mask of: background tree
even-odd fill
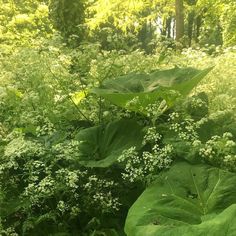
[[[1,46],[3,50],[7,50],[8,45],[25,45],[34,44],[36,39],[49,38],[52,32],[52,26],[50,21],[48,17],[48,8],[47,1],[42,1],[38,0],[34,1],[30,0],[25,1],[13,0],[0,0],[0,36]]]
[[[83,39],[85,30],[83,26],[83,25],[85,21],[85,16],[86,2],[88,1],[82,0],[51,0],[50,3],[49,7],[50,11],[50,15],[54,26],[58,31],[60,31],[64,39],[74,38],[76,42],[81,42]]]
[[[183,0],[175,0],[175,4],[176,20],[176,40],[179,41],[180,41],[180,40],[184,35],[184,9]]]

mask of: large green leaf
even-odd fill
[[[224,236],[234,236],[236,231],[236,175],[207,165],[191,165],[184,162],[175,164],[169,171],[162,174],[154,184],[147,188],[130,209],[126,220],[125,229],[128,236],[181,236]]]
[[[82,165],[89,167],[107,167],[113,164],[121,154],[123,150],[129,148],[133,146],[137,147],[137,149],[141,147],[142,140],[143,136],[142,131],[142,127],[132,120],[121,120],[119,121],[112,122],[104,126],[97,126],[80,131],[76,138],[81,142],[80,146],[79,161]]]
[[[195,86],[202,80],[205,75],[207,75],[212,68],[209,68],[204,70],[200,70],[192,68],[185,68],[183,69],[177,67],[167,70],[157,70],[150,74],[130,74],[123,76],[117,78],[112,80],[105,80],[100,87],[92,90],[96,94],[101,96],[118,106],[129,109],[129,110],[146,114],[147,113],[145,109],[149,104],[154,104],[159,101],[165,100],[166,103],[169,107],[173,105],[176,99],[180,96],[184,96],[188,95]],[[131,104],[129,102],[133,100],[137,100]],[[129,106],[126,105],[129,103]]]

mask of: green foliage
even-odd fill
[[[173,53],[165,57],[160,65],[160,55],[145,55],[142,51],[126,52],[102,50],[99,44],[93,45],[85,44],[74,50],[67,50],[56,37],[52,42],[45,41],[40,48],[20,49],[12,54],[2,57],[1,84],[1,117],[0,161],[1,195],[0,199],[2,224],[2,233],[9,232],[28,235],[48,235],[58,233],[70,235],[115,234],[122,235],[124,222],[128,209],[140,194],[147,184],[159,178],[158,174],[169,168],[176,159],[184,158],[193,162],[204,162],[233,171],[235,170],[235,149],[232,145],[235,140],[234,89],[232,80],[234,73],[232,64],[226,76],[218,72],[225,72],[235,54],[232,48],[216,57],[209,56],[202,51],[190,50],[177,55]],[[150,85],[157,81],[163,88],[174,85],[183,94],[168,111],[157,115],[155,105],[151,104],[148,116],[141,116],[137,113],[120,108],[89,92],[95,87],[105,84],[112,90],[119,90],[131,89],[131,93],[137,89],[151,94],[160,89]],[[195,75],[207,73],[209,70],[195,69],[170,69],[175,63],[184,68],[187,64],[193,67],[204,68],[206,64],[216,66],[205,80]],[[191,71],[191,77],[201,80],[197,87],[185,87],[188,80],[179,84],[177,78],[184,79],[181,75]],[[210,148],[218,154],[212,157],[201,154]],[[135,80],[137,73],[151,78],[151,83],[143,81],[142,76]],[[179,112],[179,118],[168,120],[168,115],[175,117],[173,111]],[[228,97],[220,105],[218,102],[223,93]],[[232,138],[222,137],[225,132],[232,132]],[[74,97],[83,93],[83,99],[78,102]],[[125,79],[118,84],[114,84],[117,77]],[[211,141],[216,134],[220,137],[212,143]],[[190,90],[196,94],[186,96]],[[175,133],[177,123],[181,125]],[[96,160],[98,153],[102,160]],[[201,96],[196,93],[205,91]],[[166,77],[161,76],[169,71]],[[129,75],[131,82],[126,80]]]
[[[20,235],[23,229],[26,235],[47,235],[56,233],[89,235],[94,234],[122,234],[123,223],[128,209],[140,194],[147,183],[159,178],[158,174],[169,168],[176,159],[183,158],[193,162],[206,162],[230,170],[235,171],[235,147],[229,147],[235,140],[234,126],[235,122],[234,112],[235,108],[232,78],[234,73],[232,69],[222,76],[218,71],[226,71],[229,62],[235,55],[233,49],[214,58],[200,51],[189,50],[178,56],[174,54],[167,56],[160,65],[160,55],[146,55],[141,51],[135,51],[130,53],[117,51],[110,52],[102,50],[98,44],[92,47],[88,44],[81,45],[77,50],[67,50],[56,37],[50,44],[46,41],[40,48],[22,49],[3,60],[1,75],[1,144],[0,153],[1,203],[2,232],[16,232]],[[126,89],[139,92],[145,90],[147,94],[159,94],[159,87],[150,86],[157,82],[164,88],[174,85],[183,94],[168,111],[157,115],[155,104],[150,104],[149,116],[141,116],[137,113],[124,110],[89,92],[95,87],[106,85],[109,90],[122,91],[125,95]],[[207,63],[217,65],[208,75],[208,79],[204,80],[196,75],[204,75],[209,70],[193,69],[167,69],[175,64],[183,67],[187,64],[203,69]],[[192,72],[191,76],[200,82],[196,88],[186,86],[191,79],[177,84],[178,78],[184,80],[186,72]],[[218,153],[212,157],[201,154],[210,148]],[[217,102],[224,92],[228,98],[221,105]],[[83,92],[83,100],[75,102],[75,96]],[[232,131],[232,137],[225,139],[223,133]],[[179,117],[176,121],[173,111],[178,111]],[[117,77],[121,79],[120,84],[114,83]],[[150,77],[152,82],[146,82],[143,78]],[[220,136],[216,141],[211,141],[215,135]],[[186,96],[191,90],[195,95]],[[168,120],[168,112],[173,119]],[[204,91],[201,96],[196,93]],[[95,160],[99,156],[103,160]],[[137,78],[137,74],[144,75]],[[230,85],[232,90],[226,89]],[[182,127],[177,127],[178,122]],[[84,116],[90,120],[84,120]]]
[[[227,46],[231,46],[235,45],[236,41],[236,33],[235,29],[236,23],[236,13],[235,15],[236,7],[236,3],[230,2],[229,3],[226,7],[225,6],[223,17],[222,15],[222,20],[223,34],[224,44]]]
[[[141,194],[131,211],[144,195],[148,198],[138,210],[143,226],[133,220],[127,219],[126,229],[145,230],[141,235],[147,235],[157,228],[166,234],[170,231],[182,235],[197,234],[226,233],[225,226],[234,229],[235,207],[235,193],[234,189],[236,156],[236,108],[234,27],[234,4],[231,0],[218,1],[185,1],[186,23],[189,27],[190,13],[193,18],[193,28],[197,26],[197,19],[201,17],[200,38],[193,32],[192,48],[180,50],[182,46],[172,38],[174,34],[171,30],[174,24],[174,1],[157,0],[152,1],[68,1],[9,1],[0,1],[0,74],[0,235],[79,235],[83,236],[100,235],[124,236],[124,225],[128,210]],[[228,48],[212,45],[198,48],[197,39],[201,45],[224,40],[224,44],[233,46]],[[205,206],[201,205],[189,169],[197,172],[194,178]],[[167,184],[170,178],[177,195],[173,197]],[[169,227],[177,222],[174,217],[183,217],[186,222],[179,222],[180,226]],[[151,225],[147,225],[149,218],[156,220]],[[152,210],[142,208],[146,203]],[[162,218],[158,216],[160,209],[163,214]],[[164,201],[158,202],[157,195]],[[183,159],[192,164],[182,163]],[[211,198],[207,198],[212,190]],[[188,201],[190,205],[182,204]]]
[[[85,5],[86,1],[82,0],[78,1],[79,0],[52,0],[54,1],[50,1],[50,6],[49,4],[50,11],[50,15],[52,19],[55,29],[59,30],[62,34],[65,39],[68,39],[70,37],[74,38],[75,40],[80,42],[83,38],[84,31],[83,27],[82,27],[85,20]]]
[[[207,165],[197,165],[193,166],[186,163],[177,163],[168,171],[158,176],[158,180],[146,189],[130,209],[127,217],[125,230],[128,235],[136,236],[141,235],[182,235],[219,235],[224,234],[227,230],[227,235],[234,235],[236,225],[233,220],[236,214],[236,207],[235,203],[236,195],[234,184],[236,179],[236,175]]]
[[[200,42],[210,44],[214,44],[216,45],[223,44],[227,46],[231,46],[235,45],[235,8],[236,6],[234,1],[226,0],[221,1],[219,0],[214,1],[210,0],[202,0],[197,2],[197,11],[201,13],[204,20],[203,25],[206,31],[200,37]]]
[[[47,38],[51,36],[52,30],[51,24],[48,18],[48,6],[42,1],[24,1],[24,4],[20,1],[6,1],[0,0],[0,10],[1,14],[0,23],[0,33],[1,47],[1,51],[8,51],[9,46],[13,45],[17,46],[26,45],[32,45],[37,44],[40,38]]]
[[[102,215],[111,214],[118,211],[120,204],[118,198],[113,196],[113,190],[117,189],[117,184],[109,178],[104,176],[99,176],[86,170],[78,169],[75,150],[79,143],[74,140],[69,140],[53,142],[48,140],[46,143],[39,139],[27,138],[18,133],[16,138],[12,135],[7,138],[11,141],[4,140],[7,142],[3,155],[0,160],[1,167],[0,172],[2,194],[0,204],[1,209],[0,216],[4,221],[4,225],[17,225],[13,227],[19,232],[23,231],[25,235],[38,235],[62,232],[81,232],[86,229],[75,225],[69,230],[67,225],[74,224],[74,220],[82,218],[80,224],[86,224],[91,220],[91,216],[102,214]],[[11,183],[10,187],[7,183]],[[50,226],[45,225],[50,224]]]

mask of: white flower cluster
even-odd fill
[[[48,168],[44,162],[37,160],[31,160],[27,162],[24,167],[24,172],[27,173],[28,173],[28,181],[30,182],[34,182],[39,181],[41,175],[46,174],[46,173],[48,170]]]
[[[200,127],[209,121],[209,118],[205,117],[201,118],[200,120],[196,121],[196,127]]]
[[[236,169],[236,155],[235,155],[231,154],[233,155],[228,155],[224,156],[223,163],[224,161],[224,166],[230,170],[231,170],[235,171]]]
[[[195,109],[198,108],[205,107],[207,105],[206,102],[201,99],[197,97],[191,97],[190,105],[192,109],[193,108]]]
[[[141,104],[139,100],[139,97],[137,96],[135,97],[131,100],[126,103],[125,108],[128,109],[138,106],[141,106]]]
[[[12,227],[10,227],[6,229],[3,229],[1,228],[2,226],[0,221],[0,235],[3,236],[19,236],[19,234],[14,231],[16,230]]]
[[[57,205],[57,209],[63,214],[67,211],[68,211],[69,207],[64,201],[60,200]]]
[[[117,184],[113,181],[105,179],[102,179],[95,175],[90,175],[85,171],[74,170],[74,171],[66,169],[61,169],[56,172],[56,181],[59,187],[60,188],[64,188],[65,191],[70,193],[70,196],[73,200],[73,204],[66,202],[60,202],[58,206],[61,212],[68,210],[72,216],[77,216],[81,211],[80,209],[82,206],[84,211],[88,210],[89,212],[92,208],[102,212],[113,212],[118,210],[120,205],[118,198],[113,196],[112,190],[116,188]],[[79,203],[79,205],[74,205],[74,202]]]
[[[6,161],[2,163],[0,163],[0,179],[3,176],[6,171],[11,169],[16,170],[20,167],[19,166],[17,162],[14,158],[9,158],[8,161]]]
[[[101,209],[103,213],[113,211],[118,211],[120,206],[119,200],[118,198],[113,196],[111,189],[117,186],[115,182],[110,180],[100,179],[97,176],[93,175],[88,177],[88,181],[83,187],[86,192],[90,195],[89,201],[90,207],[92,204],[95,208],[99,208]]]
[[[4,140],[5,142],[9,142],[17,138],[24,137],[24,136],[21,129],[14,129],[13,131],[7,134]]]
[[[118,211],[120,207],[119,199],[117,197],[113,197],[112,193],[110,191],[108,192],[96,192],[92,197],[91,205],[92,203],[95,206],[99,206],[101,208],[103,213],[114,211]]]
[[[147,130],[145,135],[143,139],[143,145],[144,145],[148,143],[156,143],[161,140],[162,136],[157,132],[156,127],[149,127]]]
[[[71,217],[75,217],[79,215],[81,212],[81,210],[79,206],[77,205],[75,205],[71,207],[70,212]]]
[[[30,124],[34,126],[38,126],[40,124],[44,123],[44,119],[45,119],[42,115],[35,111],[30,112],[27,110],[23,111],[22,112],[22,113],[20,117],[19,118],[20,120],[19,121],[22,125],[26,125]]]
[[[183,120],[179,120],[179,114],[175,112],[174,111],[171,115],[170,113],[168,120],[170,123],[169,129],[174,131],[174,132],[178,134],[179,138],[185,141],[189,141],[192,142],[199,139],[198,134],[196,131],[196,130],[199,126],[200,125],[193,120],[194,119],[188,118]]]
[[[136,147],[131,147],[131,148],[124,150],[118,159],[119,162],[123,162],[127,160],[127,159],[131,159],[135,160],[138,155],[138,152],[136,151]]]
[[[56,180],[59,184],[64,186],[66,188],[70,189],[71,193],[73,193],[74,197],[76,194],[76,189],[77,191],[80,186],[83,178],[84,179],[87,175],[87,172],[85,171],[73,170],[73,171],[68,169],[62,168],[55,172],[56,176]]]
[[[170,114],[169,115],[168,121],[171,122],[169,121],[174,121],[180,117],[179,113],[175,112],[173,112]]]
[[[199,152],[200,156],[206,158],[210,160],[211,159],[215,158],[216,152],[211,145],[212,145],[212,142],[208,141],[205,145],[205,147],[200,149]]]
[[[226,132],[223,134],[223,138],[229,139],[233,138],[233,137],[232,133],[228,132]]]
[[[45,150],[43,146],[39,142],[28,140],[24,140],[26,139],[22,136],[19,137],[14,139],[7,144],[5,148],[4,155],[6,157],[10,158],[29,157],[42,156],[45,154]]]
[[[207,141],[204,145],[199,151],[199,155],[203,158],[212,163],[220,165],[220,166],[228,168],[230,170],[236,170],[236,144],[232,139],[233,137],[231,133],[226,132],[221,136],[216,135],[211,137],[211,139]]]
[[[200,140],[195,140],[192,142],[192,146],[195,148],[199,148],[201,145],[202,144]]]
[[[72,189],[76,189],[78,187],[78,183],[79,179],[78,173],[77,173],[74,171],[68,171],[67,175],[65,181],[66,179],[66,185]]]
[[[173,151],[173,147],[169,144],[161,148],[160,148],[157,144],[153,146],[152,151],[153,152],[143,152],[142,157],[143,157],[144,165],[144,169],[146,173],[151,173],[157,169],[169,168],[169,167],[172,162],[172,160],[171,155]]]
[[[30,200],[32,204],[40,204],[40,198],[43,197],[43,198],[48,197],[54,194],[55,186],[55,181],[52,177],[48,176],[44,177],[39,183],[35,182],[33,183],[29,183],[27,187],[25,189],[23,196],[29,197]]]
[[[118,160],[121,162],[125,162],[125,172],[121,174],[124,179],[130,181],[128,182],[144,181],[146,176],[150,175],[155,174],[160,170],[165,168],[169,168],[170,164],[172,163],[172,159],[173,147],[169,144],[163,147],[161,147],[157,144],[156,143],[153,147],[151,152],[146,152],[148,151],[143,152],[140,156],[134,147],[124,151]]]
[[[44,119],[44,124],[41,126],[37,126],[36,131],[36,133],[37,137],[49,135],[51,135],[55,132],[55,128],[53,123],[47,118]]]
[[[144,112],[146,113],[147,117],[152,118],[156,118],[162,114],[162,112],[166,105],[165,101],[156,101],[156,103],[149,104],[149,105],[145,107]]]
[[[81,141],[75,140],[71,139],[73,140],[65,141],[66,142],[55,144],[57,145],[52,146],[52,151],[57,158],[60,159],[66,159],[66,160],[70,159],[74,159],[74,158],[79,156],[79,147],[81,143]]]

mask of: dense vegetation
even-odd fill
[[[0,191],[0,236],[65,236],[69,235],[90,236],[203,236],[234,236],[236,231],[236,63],[236,4],[234,0],[109,0],[44,0],[0,0]]]

